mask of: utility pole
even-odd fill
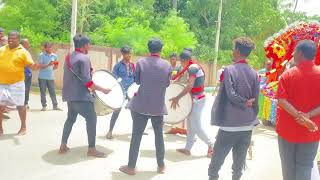
[[[177,12],[178,0],[172,0],[173,4],[173,7]]]
[[[222,10],[223,4],[223,0],[220,0],[219,12],[218,16],[217,29],[216,35],[215,50],[215,54],[213,68],[214,85],[216,85],[217,81],[217,78],[219,77],[216,77],[217,73],[217,64],[219,49],[220,36],[221,26]]]
[[[73,38],[76,34],[77,30],[77,0],[72,0],[72,10],[71,25],[71,35],[70,46],[70,50],[71,52],[74,51],[74,47]]]

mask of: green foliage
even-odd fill
[[[174,51],[179,53],[184,47],[193,47],[196,58],[202,61],[213,61],[215,55],[214,51],[217,27],[219,0],[178,0],[177,12],[173,12],[173,0],[78,0],[78,32],[83,32],[89,35],[95,45],[105,45],[118,48],[126,44],[132,46],[136,55],[143,55],[147,53],[147,41],[152,37],[160,37],[165,43],[163,55],[165,56]],[[309,17],[302,13],[291,13],[291,6],[283,5],[284,0],[224,0],[222,16],[222,23],[220,39],[220,48],[217,61],[221,65],[230,64],[232,56],[232,40],[240,36],[247,36],[252,38],[256,43],[257,48],[250,57],[250,63],[256,67],[261,66],[265,60],[263,45],[265,39],[294,21],[303,20],[320,20],[319,16]],[[69,42],[69,38],[71,15],[71,0],[0,0],[6,4],[0,9],[0,26],[7,30],[16,29],[21,31],[23,36],[30,38],[33,47],[38,47],[42,41]]]
[[[166,22],[161,26],[161,30],[159,32],[159,37],[163,40],[164,44],[164,47],[163,52],[166,57],[168,57],[170,53],[175,52],[181,52],[184,48],[188,47],[192,47],[193,49],[197,43],[197,41],[194,33],[189,31],[189,27],[182,18],[177,16],[175,12],[171,12],[169,16],[165,18],[164,22]]]

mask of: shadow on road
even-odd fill
[[[257,126],[254,130],[253,135],[256,136],[256,135],[265,137],[273,139],[277,139],[277,133],[276,133],[274,128],[272,127],[261,125]]]
[[[62,155],[58,153],[58,150],[53,150],[48,152],[42,156],[42,159],[47,162],[51,164],[58,165],[64,165],[75,164],[81,162],[96,159],[92,157],[89,157],[86,155],[88,148],[87,146],[84,146],[82,147],[71,148],[66,154],[62,154]],[[114,151],[101,146],[97,146],[97,149],[107,154],[108,155],[112,153]]]
[[[17,134],[15,133],[13,134],[5,134],[1,136],[0,137],[0,141],[5,140],[12,140],[13,141],[15,145],[20,145],[21,144],[18,138],[16,138]]]

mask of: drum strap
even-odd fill
[[[72,72],[73,75],[79,80],[83,83],[85,84],[85,82],[81,79],[79,75],[78,75],[73,71],[71,63],[70,64],[71,55],[69,52],[65,58],[65,62],[69,71]],[[87,88],[93,85],[93,81],[91,81],[87,83],[86,82],[86,86]],[[80,50],[76,48],[75,51],[80,52],[81,52]],[[90,68],[91,74],[92,72],[92,70],[94,69]]]
[[[193,62],[194,61],[190,60],[188,65],[185,67],[184,67],[182,71],[177,74],[177,75],[172,78],[172,80],[176,80],[180,78],[189,68],[193,63]]]

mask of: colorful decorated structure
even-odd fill
[[[293,55],[294,49],[297,43],[302,40],[312,40],[318,45],[318,49],[315,61],[316,64],[320,65],[320,22],[297,22],[288,26],[272,36],[267,39],[264,47],[266,55],[268,59],[272,60],[272,66],[271,70],[267,72],[259,75],[266,78],[265,84],[261,85],[261,93],[264,97],[260,98],[260,107],[262,107],[262,114],[260,114],[260,118],[265,121],[275,124],[276,116],[276,111],[277,103],[275,95],[277,88],[277,84],[279,77],[286,69],[286,65],[293,59]]]

